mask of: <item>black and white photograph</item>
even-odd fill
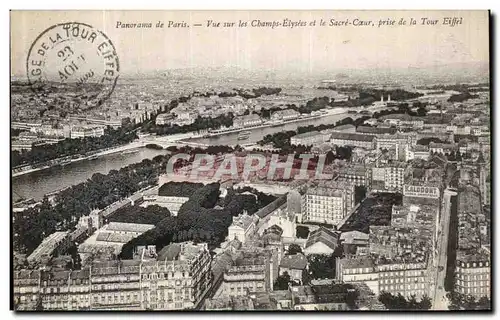
[[[20,312],[85,311],[244,311],[293,312],[492,311],[492,122],[490,50],[491,12],[485,10],[28,10],[10,10],[10,195],[11,311]]]

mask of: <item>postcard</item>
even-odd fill
[[[381,10],[129,11],[15,11],[10,12],[11,120],[11,310],[21,311],[343,311],[358,311],[491,310],[491,205],[490,11]]]

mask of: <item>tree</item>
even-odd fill
[[[293,255],[298,253],[302,253],[302,250],[300,246],[296,244],[291,244],[288,248],[287,255]]]
[[[431,298],[426,295],[424,295],[421,300],[420,303],[419,309],[422,310],[430,310],[432,306]]]
[[[290,282],[291,282],[290,276],[289,276],[288,272],[285,271],[282,275],[279,275],[274,283],[273,288],[275,290],[287,290]]]
[[[403,296],[399,293],[398,295],[392,295],[391,293],[383,291],[379,296],[379,300],[387,309],[398,310],[428,310],[432,307],[430,298],[426,295],[423,296],[419,302],[416,298],[413,294],[408,300]]]
[[[303,239],[307,239],[307,238],[309,234],[309,228],[304,226],[300,226],[300,225],[296,227],[296,236],[299,238]]]
[[[491,300],[486,297],[482,297],[477,301],[473,296],[469,296],[453,291],[447,294],[447,298],[448,298],[450,302],[449,309],[452,310],[491,310]]]
[[[418,106],[417,112],[417,116],[418,116],[422,117],[427,115],[427,111],[425,107],[426,106],[420,106],[419,108]]]
[[[36,311],[43,311],[44,309],[42,301],[42,296],[40,295],[38,295],[35,308]]]
[[[361,202],[366,196],[366,192],[367,190],[365,186],[355,186],[355,202],[356,204]]]
[[[310,275],[312,279],[330,279],[335,277],[336,263],[336,257],[334,254],[330,255],[322,255],[315,254],[307,256],[309,267]]]
[[[491,310],[491,300],[486,297],[481,297],[478,302],[476,309],[479,310]]]

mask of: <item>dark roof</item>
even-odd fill
[[[298,134],[292,137],[293,138],[304,138],[313,137],[321,134],[317,131],[309,131],[311,132],[307,132],[299,134]]]
[[[280,268],[303,270],[305,269],[307,265],[307,261],[306,257],[302,254],[300,253],[296,253],[298,254],[284,256],[281,261],[280,264]]]
[[[75,270],[71,272],[71,279],[89,279],[90,274],[90,270],[88,269],[84,269],[80,270]]]
[[[279,226],[275,224],[265,230],[264,232],[267,233],[274,233],[279,235],[280,237],[283,233],[283,229]]]
[[[343,131],[348,130],[355,129],[355,126],[350,124],[347,124],[343,125],[337,126],[334,128],[330,130],[332,131]]]
[[[200,183],[180,182],[169,182],[164,184],[159,188],[158,193],[159,196],[170,196],[183,197],[187,197],[191,196],[194,192],[204,185]]]
[[[313,245],[318,242],[321,242],[325,244],[333,250],[337,247],[338,239],[339,241],[340,236],[339,234],[333,231],[329,230],[322,226],[315,230],[310,233],[306,243],[306,248],[307,248]]]
[[[359,126],[356,128],[356,132],[362,133],[373,134],[394,134],[398,131],[396,130],[398,129],[394,128],[378,127],[364,126]]]
[[[374,140],[375,136],[374,135],[366,134],[353,133],[337,132],[333,132],[331,138],[332,139],[354,140],[359,141],[365,141],[369,142]]]
[[[270,203],[266,206],[262,208],[253,215],[255,215],[259,217],[261,219],[265,217],[282,205],[286,202],[287,198],[287,194],[286,194],[279,197],[272,202]]]
[[[300,304],[307,304],[314,303],[318,304],[327,303],[341,303],[345,302],[349,291],[354,289],[355,290],[353,286],[349,284],[334,284],[332,285],[319,285],[303,286],[293,287],[292,290],[294,294],[295,303]]]
[[[311,286],[312,291],[316,298],[318,303],[328,303],[337,302],[337,303],[346,301],[348,290],[354,289],[353,285],[347,284],[336,284],[332,285],[321,285]]]

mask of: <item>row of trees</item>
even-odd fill
[[[429,137],[427,138],[422,138],[417,141],[417,144],[421,145],[425,145],[428,146],[431,142],[436,143],[446,143],[446,141],[444,141],[436,137]]]
[[[145,159],[141,162],[129,165],[118,170],[112,170],[105,175],[98,173],[93,174],[91,178],[86,181],[68,188],[58,193],[51,204],[46,196],[38,206],[13,214],[13,233],[14,249],[19,252],[29,254],[41,243],[43,238],[56,231],[73,229],[81,216],[88,215],[92,209],[103,209],[113,203],[129,196],[141,189],[156,184],[159,175],[166,172],[166,168],[170,155],[159,155],[151,159]],[[220,148],[216,146],[204,149],[187,147],[178,148],[178,152],[194,154],[199,153],[215,154],[221,150],[234,151],[231,147],[224,146]]]
[[[418,302],[414,295],[407,299],[399,293],[398,295],[394,295],[388,292],[382,292],[379,296],[379,300],[387,309],[394,310],[429,310],[432,306],[431,299],[427,296],[423,296]]]
[[[380,101],[382,96],[386,99],[390,95],[392,101],[397,101],[413,99],[423,96],[424,94],[416,92],[411,92],[401,89],[388,90],[376,89],[363,89],[359,91],[360,99],[371,97],[376,101]]]
[[[126,144],[137,138],[136,134],[130,130],[130,125],[116,129],[109,127],[105,129],[104,135],[100,137],[89,137],[74,139],[67,138],[54,144],[33,145],[31,150],[11,151],[12,167],[29,164],[32,165],[42,163],[59,158],[77,155],[84,155],[91,152],[116,146]]]
[[[166,217],[156,224],[155,228],[150,230],[126,244],[122,249],[120,256],[123,259],[131,259],[134,248],[138,245],[142,245],[155,244],[158,250],[166,246],[171,243],[192,240],[196,242],[200,241],[207,242],[211,248],[219,246],[224,240],[227,235],[227,230],[231,223],[233,217],[248,209],[249,214],[259,209],[255,207],[255,203],[250,203],[250,198],[257,202],[254,196],[242,195],[230,189],[224,200],[219,200],[220,189],[220,183],[213,183],[204,186],[194,191],[189,200],[180,207],[177,217]]]
[[[452,291],[447,293],[447,297],[450,302],[449,306],[448,306],[450,310],[492,310],[491,300],[486,297],[482,297],[478,299],[472,296],[464,295],[454,291]]]
[[[156,205],[151,205],[147,207],[144,207],[137,205],[118,209],[109,219],[110,222],[139,223],[137,224],[151,224],[156,225],[162,220],[167,217],[171,216],[171,212],[167,208]]]
[[[197,190],[203,187],[202,183],[179,182],[171,181],[160,186],[158,193],[159,196],[169,196],[184,197],[188,196],[192,194]]]
[[[156,184],[160,172],[165,172],[168,156],[159,155],[152,160],[146,159],[139,163],[132,164],[117,170],[112,170],[106,175],[98,173],[93,174],[91,178],[86,181],[68,188],[58,193],[51,204],[46,196],[40,205],[14,214],[13,224],[14,242],[14,247],[16,251],[29,254],[42,242],[43,238],[56,231],[73,229],[80,217],[89,214],[93,208],[103,209],[109,205],[124,198],[145,187]]]

